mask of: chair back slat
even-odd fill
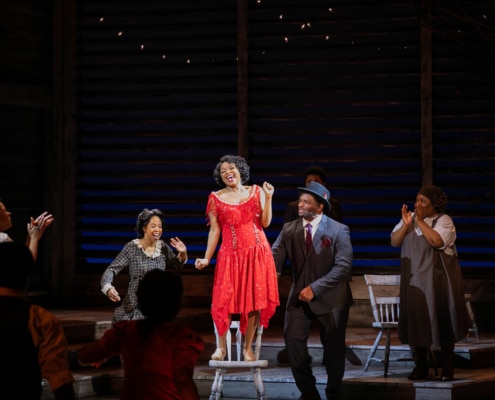
[[[398,323],[399,317],[399,299],[400,275],[379,275],[365,274],[364,278],[368,288],[371,306],[375,323],[379,324],[381,323],[394,324]]]
[[[388,322],[386,323],[398,322],[399,316],[399,297],[375,297],[376,303],[376,307],[378,310],[379,319],[377,320],[375,319],[376,322]]]

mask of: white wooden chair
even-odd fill
[[[389,364],[390,362],[403,361],[412,361],[413,357],[406,357],[390,358],[390,350],[391,332],[398,329],[400,297],[400,275],[381,275],[365,274],[364,277],[369,292],[370,300],[374,321],[372,327],[379,329],[378,333],[368,356],[365,366],[365,372],[372,361],[379,362],[384,364],[384,377],[387,377]],[[385,332],[385,345],[383,358],[379,358],[375,356],[378,347]],[[436,375],[438,374],[434,354],[430,348],[429,354]]]
[[[241,357],[242,351],[242,335],[240,331],[240,321],[232,321],[226,337],[227,345],[227,360],[222,361],[210,360],[209,363],[210,367],[216,368],[215,377],[212,386],[209,400],[218,400],[222,397],[222,392],[224,376],[229,368],[250,368],[253,376],[253,381],[257,395],[258,400],[266,400],[264,386],[261,374],[261,368],[268,366],[268,360],[259,360],[263,327],[258,326],[256,333],[255,346],[254,353],[256,360],[252,362],[242,361]],[[236,360],[232,359],[232,336],[231,331],[235,329]],[[217,343],[217,348],[219,343],[218,333],[215,326],[215,331]]]
[[[379,329],[378,333],[368,356],[364,369],[367,371],[371,361],[379,362],[384,364],[384,376],[387,378],[389,362],[394,361],[399,361],[399,359],[390,359],[390,345],[391,331],[398,329],[399,311],[399,305],[400,299],[397,291],[400,286],[400,275],[375,275],[365,274],[364,277],[369,293],[374,322],[371,323],[373,327]],[[384,358],[377,358],[375,354],[385,332],[385,341]],[[396,293],[391,293],[390,289],[393,285],[396,289]],[[382,287],[380,291],[378,287]]]

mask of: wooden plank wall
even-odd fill
[[[77,273],[100,273],[127,241],[135,237],[133,229],[137,214],[144,208],[161,208],[166,214],[165,237],[178,236],[188,245],[191,263],[204,248],[207,229],[204,215],[207,196],[215,187],[211,174],[218,159],[223,153],[237,153],[237,64],[236,59],[237,37],[237,10],[235,2],[206,3],[201,1],[183,3],[146,2],[146,6],[133,2],[123,3],[117,9],[112,3],[84,2],[79,9],[80,39],[78,45],[78,56],[81,61],[78,83],[79,101],[79,155],[78,159],[79,221],[77,263]]]
[[[296,187],[302,184],[302,172],[310,164],[322,165],[329,171],[329,185],[333,195],[341,200],[346,221],[353,234],[357,272],[372,267],[398,267],[398,252],[388,244],[389,233],[398,220],[401,203],[411,204],[422,178],[420,91],[420,29],[417,11],[409,1],[377,2],[374,7],[361,0],[337,2],[330,9],[324,1],[313,0],[309,2],[289,1],[249,2],[249,68],[248,75],[249,145],[247,152],[252,168],[252,182],[272,181],[276,185],[275,218],[268,234],[273,241],[281,227],[285,204],[296,196]],[[161,206],[169,216],[170,234],[179,234],[188,240],[193,256],[201,255],[205,244],[204,203],[208,192],[214,188],[210,173],[219,156],[237,149],[236,75],[236,7],[230,2],[205,6],[203,2],[193,1],[171,7],[152,2],[141,5],[126,4],[116,10],[111,3],[86,2],[79,8],[80,28],[79,53],[79,192],[81,231],[78,271],[100,270],[133,233],[129,230],[138,211],[146,206]],[[464,75],[475,81],[475,71],[465,68],[448,74],[446,68],[455,64],[464,45],[449,40],[450,25],[435,33],[434,83],[435,113],[434,156],[434,182],[445,187],[452,199],[450,209],[459,224],[459,249],[466,268],[493,267],[480,245],[490,251],[494,233],[485,228],[494,220],[493,188],[480,183],[492,179],[493,148],[489,93],[485,84],[471,87],[473,103],[462,103],[465,114],[459,114],[457,101],[447,94],[458,91]],[[489,69],[486,50],[492,44],[482,41],[478,55]],[[476,125],[469,116],[475,111],[484,115]],[[459,166],[459,153],[464,155],[465,167]],[[471,40],[473,27],[463,40]],[[472,203],[484,202],[475,210]],[[441,110],[455,110],[444,116]],[[448,75],[451,83],[441,83]],[[187,18],[180,12],[188,8]],[[462,127],[469,123],[469,133]]]

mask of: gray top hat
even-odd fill
[[[309,183],[307,187],[298,187],[299,194],[304,193],[308,193],[314,196],[317,200],[321,201],[324,205],[325,210],[330,210],[330,205],[329,201],[330,197],[330,193],[328,189],[324,186],[314,181]]]

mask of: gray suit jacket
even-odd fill
[[[324,215],[314,235],[313,244],[309,251],[306,251],[304,231],[301,218],[291,222],[284,224],[281,232],[272,247],[273,254],[278,272],[281,273],[287,259],[290,260],[292,279],[292,283],[287,303],[287,310],[299,304],[298,295],[303,288],[310,285],[316,297],[309,304],[313,313],[319,315],[337,311],[349,307],[353,301],[349,283],[352,276],[353,253],[349,228],[344,225]]]

